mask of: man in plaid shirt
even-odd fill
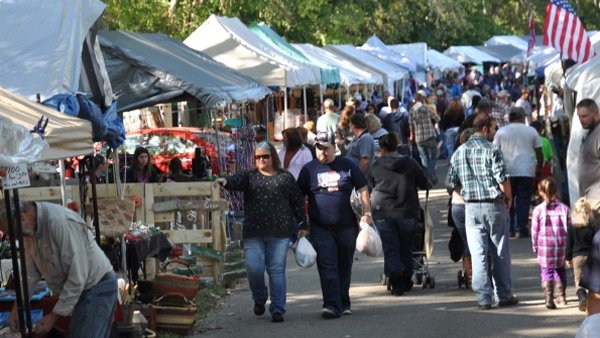
[[[509,244],[508,204],[511,200],[511,187],[506,174],[506,166],[500,149],[491,142],[498,128],[495,120],[487,114],[480,113],[475,116],[473,123],[474,134],[461,146],[457,149],[451,160],[447,181],[448,187],[460,193],[465,201],[465,218],[467,239],[472,258],[472,287],[475,292],[480,310],[490,310],[494,299],[494,289],[488,277],[488,252],[493,260],[493,268],[492,275],[500,307],[518,304],[518,299],[512,293],[511,270],[511,262]]]
[[[437,180],[436,175],[436,163],[438,155],[437,135],[434,123],[441,121],[434,108],[430,109],[426,103],[424,94],[418,93],[415,96],[415,103],[409,112],[410,142],[416,142],[422,164],[430,180],[435,184]]]

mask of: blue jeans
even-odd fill
[[[447,143],[445,143],[448,155],[448,160],[450,160],[454,152],[454,147],[459,128],[460,127],[452,127],[454,128],[449,128],[444,131],[446,142]]]
[[[529,234],[528,228],[529,213],[531,202],[533,178],[531,177],[510,177],[511,188],[513,196],[513,203],[510,212],[510,230],[524,234]]]
[[[384,273],[388,276],[393,277],[397,277],[401,283],[408,283],[412,277],[413,271],[412,253],[418,223],[416,219],[406,218],[388,218],[386,219],[378,219],[374,220],[381,237],[384,255]]]
[[[437,141],[435,137],[431,138],[417,143],[417,146],[421,160],[421,163],[426,173],[430,179],[434,179],[436,176],[436,163],[438,156],[438,152]]]
[[[289,239],[287,238],[263,237],[255,237],[244,239],[244,249],[246,257],[246,265],[249,284],[254,302],[260,304],[265,304],[268,298],[268,294],[264,276],[265,269],[269,277],[270,295],[271,302],[269,308],[271,315],[276,313],[285,314],[286,296],[286,278],[285,273]]]
[[[351,273],[358,232],[358,226],[353,226],[348,228],[332,230],[328,230],[313,223],[311,230],[310,239],[317,253],[317,266],[321,284],[323,299],[323,308],[327,308],[333,311],[336,315],[340,315],[345,309],[350,309],[351,305],[349,293],[351,278]]]
[[[115,311],[117,298],[117,280],[115,274],[111,278],[101,281],[91,288],[84,290],[74,308],[71,317],[69,331],[69,337],[77,338],[82,337],[89,338],[104,338],[109,337],[111,329],[113,316]]]
[[[468,256],[470,255],[467,237],[466,233],[465,216],[465,204],[455,204],[453,203],[451,207],[451,216],[463,242],[463,255]]]
[[[511,262],[508,231],[508,212],[507,207],[503,201],[499,200],[495,203],[483,202],[468,202],[465,209],[467,238],[472,260],[472,288],[476,294],[478,305],[492,304],[494,300],[494,290],[488,275],[488,252],[493,260],[492,278],[494,283],[496,294],[499,300],[508,300],[512,294],[511,271]]]

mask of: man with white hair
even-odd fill
[[[324,114],[318,118],[317,123],[316,129],[317,133],[320,132],[324,132],[329,133],[335,135],[337,130],[340,119],[340,115],[336,113],[335,108],[335,102],[331,99],[326,99],[323,104],[325,110],[325,114]]]

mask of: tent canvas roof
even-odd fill
[[[436,68],[442,71],[450,70],[454,70],[458,69],[464,65],[457,61],[434,49],[428,49],[427,52],[427,60],[429,67]]]
[[[383,75],[384,81],[384,85],[386,89],[391,91],[394,90],[394,82],[404,79],[408,75],[408,71],[401,67],[378,58],[370,53],[361,50],[351,45],[329,45],[324,48],[336,54],[342,55],[358,65],[371,69],[378,72]]]
[[[482,51],[498,58],[503,62],[510,62],[513,57],[523,52],[518,48],[511,45],[490,45],[488,46],[476,46],[474,47]]]
[[[321,82],[323,84],[336,84],[340,83],[340,69],[336,66],[324,63],[318,60],[312,60],[308,58],[274,31],[265,23],[261,22],[262,23],[254,23],[249,26],[251,31],[264,41],[268,43],[274,48],[294,59],[302,63],[303,63],[320,68]]]
[[[307,85],[320,85],[320,70],[313,66],[309,66],[294,60],[278,51],[262,40],[253,33],[237,18],[221,17],[213,14],[184,41],[185,44],[194,49],[204,52],[218,61],[256,80],[266,86],[272,86],[295,87]]]
[[[388,48],[397,53],[406,57],[414,63],[415,63],[417,67],[423,70],[427,68],[427,44],[423,42],[416,42],[418,43],[398,44],[392,45],[388,45]]]
[[[373,71],[360,67],[348,59],[311,44],[294,44],[293,46],[302,52],[304,55],[312,60],[321,60],[322,62],[338,66],[340,70],[341,83],[346,86],[350,86],[354,84],[383,84],[383,76],[378,72]]]
[[[464,63],[473,63],[481,66],[484,62],[501,63],[501,60],[496,57],[491,55],[476,48],[472,46],[452,46],[445,50],[443,53],[459,62]]]
[[[91,123],[89,121],[67,115],[29,100],[0,88],[0,115],[11,120],[15,123],[23,126],[27,128],[33,128],[42,116],[48,118],[48,123],[45,130],[44,136],[50,147],[42,154],[41,160],[50,160],[89,154],[93,152],[92,131]]]
[[[397,51],[391,49],[382,41],[375,35],[372,35],[359,49],[366,51],[384,60],[400,66],[414,73],[417,69],[416,63],[404,54],[396,52]]]
[[[186,93],[200,100],[208,107],[213,107],[223,102],[257,100],[269,94],[270,90],[256,81],[225,66],[206,55],[188,47],[179,41],[162,34],[133,33],[116,31],[101,31],[98,35],[102,50],[105,56],[107,69],[115,92],[119,93],[118,99],[120,111],[133,109],[167,101]]]
[[[99,0],[55,0],[57,1],[0,1],[0,30],[2,34],[0,54],[0,87],[35,101],[38,92],[44,100],[56,94],[79,91],[80,75],[83,67],[81,59],[83,43],[89,30],[107,6]]]
[[[487,47],[492,46],[504,46],[508,45],[516,48],[522,51],[526,51],[528,48],[528,39],[524,39],[518,36],[510,35],[497,35],[499,36],[494,36],[486,41],[483,45]],[[536,43],[538,40],[536,38]]]

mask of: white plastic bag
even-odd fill
[[[300,267],[306,268],[310,267],[315,264],[316,260],[317,254],[310,242],[304,237],[298,239],[296,244],[295,255],[295,259],[297,263]]]
[[[364,222],[360,222],[361,231],[359,232],[356,243],[356,250],[367,255],[371,257],[375,257],[381,254],[382,250],[382,244],[380,236],[376,228]]]

